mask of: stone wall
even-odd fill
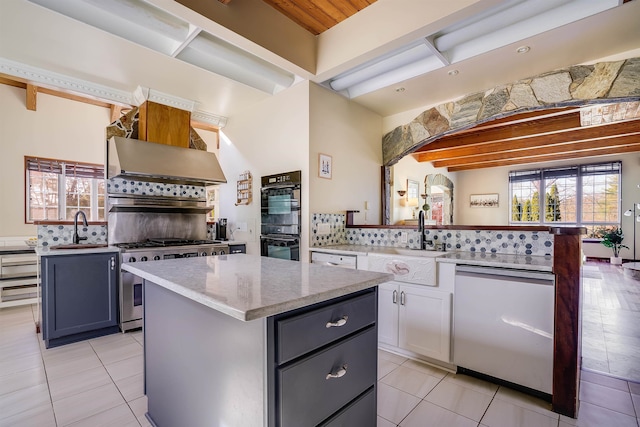
[[[640,58],[633,58],[622,61],[601,63],[591,65],[580,65],[554,71],[481,92],[469,95],[460,100],[439,105],[425,111],[410,123],[396,128],[383,137],[383,161],[385,166],[391,166],[406,155],[444,135],[492,120],[527,111],[618,101],[634,101],[640,99]]]

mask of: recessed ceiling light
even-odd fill
[[[456,69],[452,70],[451,69],[448,73],[449,76],[455,76],[459,74],[459,71]]]
[[[529,52],[531,48],[528,46],[520,46],[522,47],[517,48],[516,52],[520,54]]]
[[[403,87],[399,87],[394,90],[399,93],[406,91],[405,90],[405,88]]]

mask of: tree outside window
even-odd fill
[[[621,177],[621,162],[608,163],[510,172],[509,176],[511,197],[511,217],[510,224],[558,224],[587,227],[589,236],[597,237],[601,231],[620,224],[620,200],[619,185]]]
[[[60,160],[25,156],[25,165],[26,181],[29,186],[27,193],[28,197],[26,204],[26,222],[32,222],[38,220],[72,220],[78,210],[83,210],[86,214],[88,219],[95,221],[105,220],[105,190],[104,169],[102,165],[98,165]]]

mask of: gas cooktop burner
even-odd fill
[[[218,244],[222,243],[221,241],[209,240],[198,240],[175,238],[153,238],[143,242],[136,242],[115,244],[117,247],[123,249],[155,248],[161,247],[180,246],[207,245]]]

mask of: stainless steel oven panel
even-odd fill
[[[122,332],[141,327],[143,314],[142,289],[142,279],[126,271],[121,271],[120,302],[120,325]]]
[[[122,262],[135,263],[166,259],[205,256],[225,255],[229,253],[229,248],[228,244],[210,244],[212,245],[190,246],[179,246],[156,248],[149,250],[149,248],[135,249],[131,249],[122,253],[120,258]],[[120,270],[120,327],[123,332],[142,327],[143,310],[142,279],[128,272]]]
[[[114,244],[130,242],[141,242],[151,238],[162,237],[177,237],[185,239],[202,240],[207,239],[207,231],[206,214],[172,213],[144,212],[108,212],[108,240],[110,244]]]

